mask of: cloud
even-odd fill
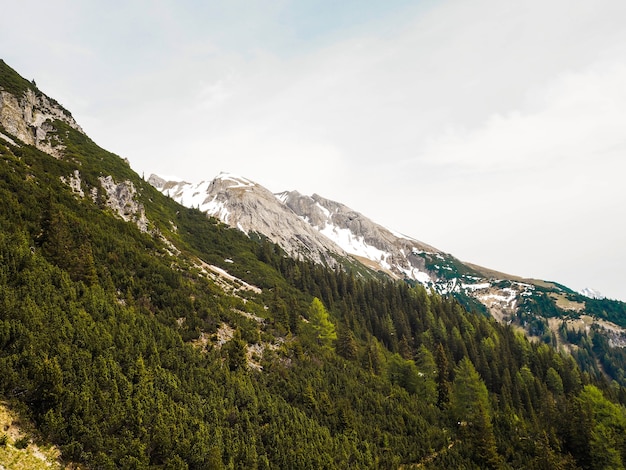
[[[622,125],[625,112],[626,3],[620,0],[573,2],[563,0],[504,2],[493,0],[384,3],[343,3],[339,10],[314,10],[313,3],[285,1],[216,3],[167,1],[114,3],[105,7],[69,0],[59,9],[27,0],[10,4],[2,12],[13,17],[29,16],[29,29],[18,22],[2,26],[0,42],[13,44],[5,60],[67,106],[95,141],[128,158],[138,171],[178,174],[188,180],[212,178],[220,169],[238,172],[275,190],[296,189],[337,199],[386,224],[472,261],[519,274],[553,278],[583,287],[583,274],[565,266],[581,246],[592,247],[594,239],[626,264],[626,248],[611,234],[623,232],[620,211],[625,198],[620,192],[624,150]],[[626,273],[613,269],[605,278],[623,279]],[[590,273],[594,254],[584,255]]]
[[[491,116],[480,127],[468,130],[451,128],[429,140],[420,157],[444,165],[458,165],[476,171],[490,171],[507,168],[512,170],[545,168],[556,165],[564,165],[558,170],[568,172],[568,167],[586,164],[591,168],[600,167],[605,162],[622,164],[620,156],[626,149],[626,137],[622,123],[626,122],[626,91],[623,86],[626,75],[626,63],[593,65],[584,71],[564,74],[541,88],[528,91],[528,110],[513,110],[504,115],[498,113]]]

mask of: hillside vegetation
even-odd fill
[[[592,360],[582,369],[574,357],[545,344],[529,342],[525,336],[447,298],[401,282],[384,281],[292,259],[261,237],[248,237],[162,195],[136,175],[121,158],[103,150],[71,127],[56,121],[57,135],[66,147],[64,159],[56,159],[28,145],[0,144],[0,395],[21,407],[47,441],[59,447],[63,459],[97,469],[348,468],[467,468],[583,469],[623,468],[626,457],[626,389],[607,377]],[[131,182],[139,208],[128,206],[128,222],[112,207],[102,179],[110,176],[115,183]],[[130,213],[144,210],[145,227]],[[76,177],[83,196],[67,182]]]

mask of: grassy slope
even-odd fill
[[[4,443],[0,443],[0,465],[9,470],[59,470],[68,468],[79,469],[75,464],[68,466],[60,462],[60,451],[57,447],[43,443],[32,422],[19,416],[12,406],[5,402],[0,402],[0,440]]]

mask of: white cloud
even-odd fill
[[[531,111],[512,110],[505,115],[493,114],[480,127],[472,129],[449,129],[429,141],[419,158],[437,162],[443,165],[453,164],[479,171],[503,169],[515,170],[563,165],[555,169],[567,172],[572,165],[588,164],[590,171],[605,162],[621,164],[620,156],[626,148],[626,136],[623,125],[626,120],[626,90],[623,85],[626,79],[626,63],[607,66],[593,66],[583,72],[565,74],[538,90],[528,90],[532,101]]]

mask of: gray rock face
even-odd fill
[[[441,253],[437,249],[424,243],[389,230],[361,214],[340,203],[322,197],[316,194],[305,196],[296,191],[283,192],[277,196],[281,201],[312,226],[325,235],[337,242],[344,250],[353,255],[366,258],[378,264],[379,268],[396,277],[402,278],[406,277],[425,283],[429,283],[430,277],[426,269],[424,258],[417,255],[422,252]]]
[[[8,133],[27,144],[36,146],[40,150],[45,152],[57,158],[61,158],[64,147],[56,140],[56,135],[50,133],[55,130],[52,123],[56,120],[63,121],[73,128],[84,134],[83,130],[79,126],[69,112],[40,92],[37,94],[29,88],[21,97],[17,97],[5,91],[0,91],[0,123]]]
[[[72,190],[76,194],[81,197],[85,197],[84,191],[82,187],[81,175],[77,168],[68,178],[61,177],[61,181],[68,185]]]
[[[153,174],[148,181],[159,190],[186,206],[195,207],[246,233],[256,232],[265,236],[273,242],[278,244],[290,255],[297,258],[304,258],[332,266],[338,264],[332,255],[347,256],[345,251],[303,220],[266,188],[245,178],[227,174],[221,174],[210,182],[202,182],[195,185],[185,182],[169,182]]]
[[[130,221],[136,223],[140,230],[144,232],[148,230],[148,222],[143,205],[135,200],[137,192],[131,181],[125,181],[120,183],[116,183],[111,176],[99,178],[102,187],[107,195],[107,199],[106,204],[125,221]]]

